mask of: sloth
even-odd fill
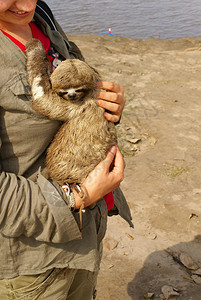
[[[104,116],[104,109],[97,105],[96,100],[98,92],[97,83],[101,78],[97,71],[85,62],[77,59],[67,59],[60,63],[58,67],[52,72],[50,63],[45,50],[39,40],[35,39],[31,39],[26,45],[27,67],[27,78],[32,96],[32,107],[36,112],[53,120],[58,120],[62,121],[62,125],[54,137],[47,150],[46,157],[47,177],[60,185],[69,184],[81,184],[88,175],[105,157],[108,150],[117,143],[117,137],[114,123],[107,121]]]

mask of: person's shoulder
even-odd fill
[[[36,7],[36,12],[49,26],[53,31],[58,31],[63,37],[65,42],[68,49],[69,54],[74,58],[76,58],[84,61],[84,58],[78,46],[73,42],[68,40],[67,36],[66,35],[63,31],[61,27],[55,19],[53,14],[51,10],[45,1],[41,0],[38,0]]]
[[[35,12],[41,16],[50,27],[53,30],[57,29],[56,28],[54,21],[54,17],[52,12],[50,8],[45,1],[41,0],[38,0],[36,5],[36,9]]]

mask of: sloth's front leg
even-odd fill
[[[27,66],[27,78],[29,85],[32,89],[34,85],[37,86],[39,82],[40,82],[43,87],[44,91],[45,92],[49,90],[50,90],[51,86],[50,80],[50,76],[52,72],[51,69],[51,65],[46,53],[46,52],[40,40],[36,39],[32,39],[27,42],[26,46]]]
[[[39,113],[52,119],[60,120],[64,121],[66,120],[66,116],[64,112],[63,104],[60,98],[52,89],[50,80],[50,76],[52,72],[50,62],[48,58],[45,50],[41,42],[37,39],[31,39],[26,45],[27,67],[27,80],[31,91],[32,97],[32,105],[33,109]],[[61,113],[56,115],[54,112],[58,110],[58,106],[61,106]]]
[[[48,97],[49,92],[51,89],[50,77],[51,73],[51,65],[44,48],[40,40],[33,38],[27,42],[26,46],[27,68],[27,80],[31,91],[32,97],[32,106],[34,110],[43,115],[48,116],[46,110],[46,97]]]

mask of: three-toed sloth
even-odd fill
[[[97,82],[101,80],[100,75],[91,67],[86,63],[77,59],[68,59],[60,63],[58,67],[52,72],[50,63],[45,50],[39,40],[35,39],[31,39],[26,45],[27,67],[27,76],[32,96],[32,106],[35,111],[53,120],[61,120],[63,124],[55,136],[47,150],[46,160],[47,172],[48,177],[61,185],[68,183],[82,183],[87,176],[95,167],[98,163],[104,159],[109,148],[117,143],[117,139],[115,125],[111,122],[107,121],[104,116],[104,109],[98,106],[96,102],[98,91]]]

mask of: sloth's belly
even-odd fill
[[[101,161],[105,158],[106,154],[110,147],[116,144],[117,142],[115,125],[111,123],[99,127],[98,124],[89,124],[85,125],[74,121],[65,124],[61,127],[48,149],[46,158],[46,162],[49,178],[57,182],[61,185],[65,182],[72,183],[81,183],[94,168]]]

